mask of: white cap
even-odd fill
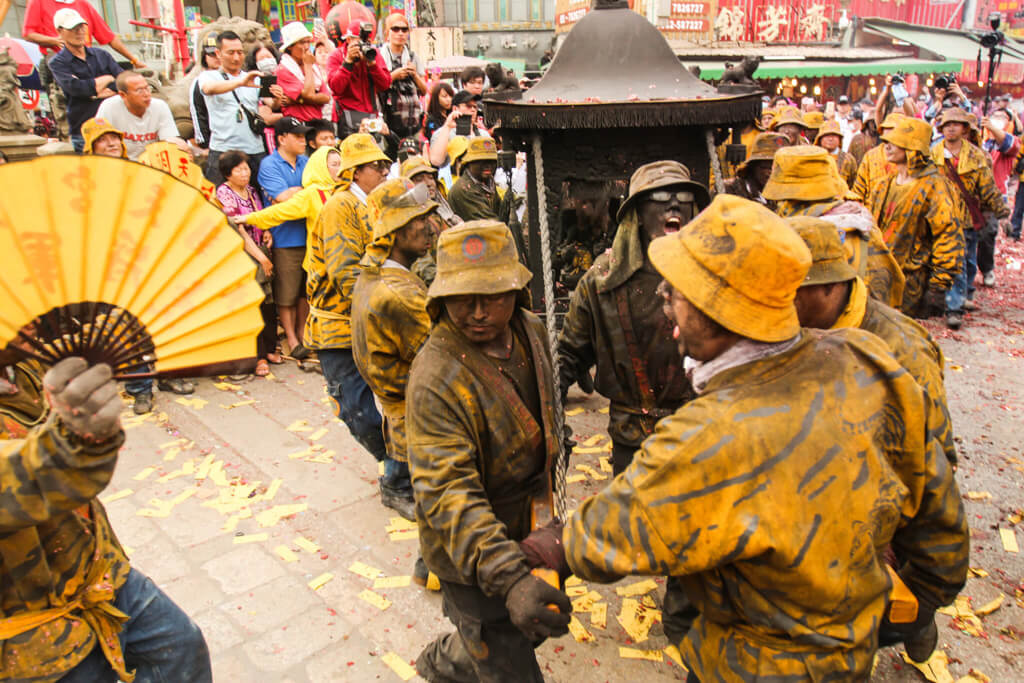
[[[283,52],[291,46],[300,41],[307,38],[312,39],[313,36],[303,23],[296,21],[284,25],[281,29],[282,42],[280,48]]]
[[[79,25],[88,23],[79,12],[71,8],[62,8],[55,13],[53,19],[54,25],[56,29],[72,30]]]

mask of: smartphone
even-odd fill
[[[456,120],[456,134],[460,136],[469,136],[472,131],[472,117],[467,115],[460,115]]]
[[[277,81],[276,75],[264,75],[266,74],[260,76],[260,85],[259,97],[272,97],[274,96],[270,91],[270,86],[275,85]]]
[[[891,92],[897,106],[902,106],[904,101],[909,95],[903,83],[896,83],[891,86]]]

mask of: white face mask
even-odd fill
[[[277,67],[277,62],[272,58],[265,58],[257,61],[256,66],[258,71],[269,74],[274,72]]]

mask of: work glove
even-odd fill
[[[550,637],[557,637],[567,633],[572,607],[568,595],[531,574],[525,574],[508,591],[505,599],[512,623],[532,642],[538,642]],[[557,606],[557,611],[548,606]]]
[[[920,603],[917,619],[912,623],[897,624],[890,621],[888,608],[879,627],[879,647],[885,647],[902,643],[911,659],[919,663],[927,661],[937,645],[937,630],[934,619],[935,611]]]
[[[946,308],[946,290],[935,287],[929,287],[925,293],[924,302],[924,317],[934,317],[944,315]]]
[[[561,539],[563,526],[555,522],[549,525],[533,531],[526,538],[519,542],[520,548],[526,557],[528,565],[532,568],[544,567],[556,570],[563,580],[571,575],[566,559]]]
[[[102,443],[120,432],[120,412],[122,407],[117,385],[113,379],[110,366],[106,364],[89,365],[82,357],[71,357],[58,362],[44,375],[43,384],[50,407],[68,430],[85,441],[95,443]]]

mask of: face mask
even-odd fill
[[[265,73],[271,73],[275,71],[278,63],[272,58],[265,58],[257,61],[256,66],[258,71]]]

